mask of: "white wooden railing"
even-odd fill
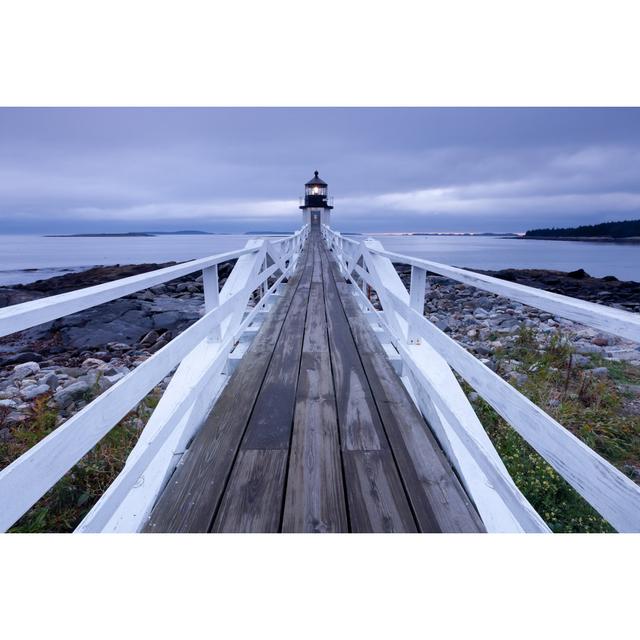
[[[373,239],[358,241],[323,227],[323,237],[335,256],[345,277],[354,284],[354,295],[383,342],[391,346],[401,361],[404,381],[431,426],[473,500],[489,531],[549,531],[548,527],[516,487],[453,373],[452,368],[489,404],[582,496],[619,532],[640,532],[640,487],[633,482],[423,316],[428,271],[503,296],[600,330],[640,342],[640,317],[636,314],[505,281],[446,265],[385,251],[381,243]],[[410,287],[408,292],[392,262],[411,265]],[[373,306],[366,292],[368,287],[376,291],[382,311]]]
[[[139,528],[189,441],[206,416],[225,379],[223,372],[240,336],[255,325],[285,278],[292,273],[308,233],[305,226],[293,235],[278,240],[251,239],[243,249],[196,260],[108,283],[0,309],[0,337],[202,270],[205,301],[205,315],[0,472],[0,530],[4,531],[12,525],[158,384],[176,368],[169,384],[121,473],[79,526],[78,531],[134,531]],[[237,261],[221,292],[218,286],[218,265],[237,257]],[[254,307],[249,304],[256,289],[262,296]]]

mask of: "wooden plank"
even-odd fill
[[[476,532],[484,530],[481,520],[441,450],[436,440],[390,364],[383,356],[363,353],[362,358],[390,444],[421,532]]]
[[[258,341],[256,346],[252,345],[240,363],[166,488],[152,512],[145,530],[161,532],[205,532],[209,530],[229,475],[271,358],[273,353],[266,348],[266,343]],[[282,311],[289,308],[295,292],[297,279],[294,275],[295,281],[290,283],[287,293],[278,303],[277,308],[268,316],[260,330],[256,340],[264,333],[278,337],[284,322]]]
[[[246,435],[242,444],[243,449],[289,449],[292,428],[297,384],[313,265],[313,249],[308,252],[307,260],[297,289],[290,306],[279,337],[265,378],[248,425]]]
[[[348,532],[348,523],[343,483],[336,407],[328,340],[320,255],[320,251],[316,251],[306,324],[296,403],[296,407],[282,528],[284,532]]]
[[[285,482],[288,454],[288,450],[244,450],[239,453],[228,488],[224,495],[219,513],[212,528],[212,532],[225,533],[273,533],[279,531],[281,510],[272,508],[282,501],[282,488]]]
[[[329,344],[333,366],[337,413],[340,426],[341,444],[351,531],[366,532],[416,531],[416,525],[385,435],[378,411],[353,338],[330,266],[332,260],[324,250],[322,260]]]
[[[397,498],[403,494],[403,489],[398,477],[391,453],[387,451],[343,451],[344,468],[350,519],[352,531],[358,533],[393,533],[416,532],[416,526],[407,502]]]
[[[379,412],[415,515],[422,532],[475,532],[483,530],[482,522],[431,432],[387,358],[382,346],[368,325],[347,286],[338,288],[353,334],[359,346],[360,356]]]
[[[337,407],[341,436],[341,445],[343,450],[379,450],[387,447],[382,427],[370,389],[351,334],[329,265],[329,260],[324,250],[322,257],[326,311]]]
[[[313,266],[314,249],[311,245],[306,255],[301,277],[286,317],[245,434],[237,460],[233,467],[227,488],[222,499],[220,510],[213,523],[212,532],[273,532],[279,529],[283,503],[289,449],[305,323]]]

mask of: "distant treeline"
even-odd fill
[[[604,237],[617,238],[640,237],[640,220],[626,220],[628,221],[610,222],[602,223],[594,225],[585,225],[572,228],[548,228],[529,230],[526,232],[525,237]]]

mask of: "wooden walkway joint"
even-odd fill
[[[475,532],[484,530],[481,520],[431,432],[361,312],[331,253],[327,250],[317,228],[312,230],[294,275],[240,363],[156,503],[144,530],[150,532]]]

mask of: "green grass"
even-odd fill
[[[155,390],[117,425],[55,485],[11,528],[9,532],[71,532],[80,522],[122,469],[128,455],[138,439],[142,428],[160,399]],[[57,412],[47,406],[49,397],[42,397],[35,402],[28,420],[12,428],[11,439],[0,444],[0,469],[5,467],[56,428]],[[98,390],[97,385],[85,399],[89,402]]]
[[[640,466],[640,416],[626,415],[624,411],[624,393],[617,388],[617,383],[636,384],[640,379],[640,369],[627,363],[609,362],[600,357],[593,357],[594,366],[606,366],[609,371],[609,378],[597,378],[586,370],[573,366],[571,345],[565,337],[559,333],[552,336],[544,349],[540,349],[531,330],[522,328],[515,343],[496,352],[498,372],[504,375],[507,361],[511,361],[513,370],[529,377],[518,386],[520,391],[607,460],[623,471],[627,465]],[[480,419],[516,484],[554,532],[609,532],[613,529],[511,428],[480,398],[474,405]]]

